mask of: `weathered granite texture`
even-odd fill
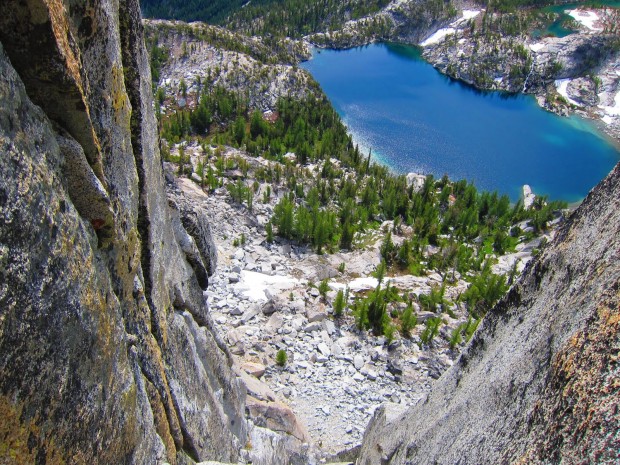
[[[555,240],[527,268],[522,278],[484,320],[471,343],[455,365],[440,379],[427,399],[403,413],[382,409],[376,413],[365,435],[359,463],[363,465],[388,464],[605,464],[620,464],[620,408],[620,364],[620,165],[594,189],[558,233]]]
[[[206,213],[199,201],[183,192],[177,185],[175,178],[171,173],[165,171],[166,188],[169,204],[173,211],[173,216],[179,218],[178,228],[175,222],[175,232],[182,247],[188,259],[194,270],[202,288],[206,289],[208,282],[208,276],[213,274],[217,265],[217,249],[212,237],[209,221]]]
[[[138,0],[117,1],[109,0],[5,0],[0,21],[0,299],[0,463],[158,464],[207,460],[236,461],[248,437],[245,415],[245,391],[231,370],[231,357],[212,331],[202,292],[216,263],[205,247],[211,240],[204,224],[182,231],[196,219],[184,219],[185,210],[173,212],[168,205],[157,142],[148,59],[144,48]],[[194,242],[194,248],[179,245],[180,236]],[[198,256],[202,262],[200,271],[191,261]]]
[[[245,390],[231,368],[231,357],[215,333],[202,293],[215,266],[214,251],[204,214],[171,185],[166,193],[157,143],[148,62],[143,43],[137,0],[4,0],[0,24],[0,464],[181,464],[211,460],[234,463],[239,459],[262,465],[311,463],[313,451],[298,438],[246,423]],[[620,278],[620,168],[616,169],[585,202],[499,306],[491,312],[459,362],[440,381],[426,401],[404,414],[380,411],[367,432],[361,452],[360,464],[400,463],[475,464],[522,463],[618,463],[620,446],[619,376]],[[254,403],[254,415],[268,424],[276,415],[263,413],[263,405]],[[295,427],[291,418],[283,425],[289,430]]]

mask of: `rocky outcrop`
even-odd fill
[[[562,38],[548,37],[535,44],[530,44],[524,37],[496,37],[488,33],[480,32],[472,35],[469,28],[464,26],[444,40],[424,48],[424,57],[443,73],[483,89],[505,90],[511,92],[526,92],[531,93],[544,92],[546,86],[554,80],[585,75],[595,69],[602,63],[614,59],[613,45],[614,41],[610,36],[582,34],[570,35]]]
[[[248,396],[247,408],[251,418],[255,420],[255,424],[265,427],[273,431],[278,431],[287,433],[301,441],[308,442],[309,437],[307,432],[303,426],[299,423],[292,410],[286,405],[281,402],[275,401],[262,401]]]
[[[342,49],[365,45],[372,42],[387,41],[413,44],[417,44],[438,29],[449,23],[457,14],[457,8],[453,2],[438,2],[426,0],[395,0],[376,13],[354,20],[347,21],[342,28],[334,31],[315,33],[305,38],[319,47]]]
[[[474,22],[461,22],[441,39],[428,44],[422,43],[424,47],[423,56],[440,71],[452,77],[484,90],[501,90],[513,93],[528,93],[536,95],[539,104],[548,110],[564,116],[575,112],[582,116],[603,120],[603,130],[616,139],[620,139],[620,121],[616,98],[619,94],[619,75],[620,59],[618,35],[602,30],[580,32],[563,37],[548,37],[533,39],[527,34],[512,36],[484,31],[484,20],[487,16],[479,15]]]
[[[5,0],[0,20],[0,286],[0,463],[91,464],[182,464],[203,461],[309,464],[316,461],[311,447],[302,443],[307,433],[267,389],[246,383],[256,400],[246,404],[246,391],[232,369],[231,356],[216,333],[202,294],[216,263],[205,210],[194,204],[170,182],[166,191],[159,153],[147,56],[144,49],[137,1]],[[538,463],[563,458],[613,463],[617,449],[618,345],[618,171],[585,202],[559,237],[488,319],[465,355],[413,415],[397,416],[398,431],[382,428],[393,420],[384,412],[377,416],[361,453],[366,463],[403,462],[403,454],[440,463]],[[363,358],[340,359],[334,366],[353,374],[353,379],[407,376],[407,368],[377,354],[368,366],[386,366],[383,374],[366,367]],[[309,360],[348,355],[338,344],[329,349],[317,333],[300,346]],[[346,393],[358,403],[372,397],[358,389]],[[246,407],[257,423],[282,431],[278,432],[246,422]],[[323,399],[343,395],[336,384]],[[276,312],[270,331],[285,323]],[[419,376],[436,377],[430,365]],[[278,263],[265,263],[266,271],[277,271]],[[297,254],[289,244],[283,255]],[[336,331],[324,321],[326,333]]]
[[[301,100],[317,92],[310,75],[295,65],[300,61],[311,57],[307,44],[286,39],[269,41],[259,38],[249,38],[224,29],[202,23],[184,23],[179,21],[145,20],[146,32],[153,42],[168,54],[168,59],[162,66],[158,87],[164,90],[168,98],[163,102],[162,111],[166,113],[178,107],[194,108],[199,101],[206,86],[218,86],[245,96],[249,107],[263,111],[276,110],[278,99],[288,97]]]
[[[568,78],[582,75],[597,69],[601,63],[614,57],[616,39],[610,35],[575,34],[560,38],[551,37],[545,39],[540,43],[545,46],[535,53],[536,68],[540,70],[552,68],[554,63],[561,63],[553,75],[556,79]]]
[[[208,277],[214,273],[217,265],[217,250],[212,237],[208,217],[203,207],[192,198],[185,195],[178,187],[175,179],[170,173],[166,173],[166,188],[169,204],[173,212],[172,219],[175,234],[180,245],[194,271],[202,289],[206,290],[208,283]]]
[[[470,344],[455,364],[438,382],[425,400],[404,413],[382,409],[376,413],[365,435],[359,464],[469,464],[618,463],[620,415],[616,402],[620,395],[618,353],[620,344],[620,165],[594,189],[538,258],[529,264],[522,278],[486,318]]]
[[[0,265],[0,463],[70,463],[109,464],[182,463],[211,459],[235,462],[248,437],[245,415],[245,391],[232,371],[230,356],[212,330],[202,291],[215,264],[212,245],[203,218],[179,201],[177,211],[169,209],[159,155],[148,59],[144,48],[138,1],[7,0],[3,4],[0,23]]]

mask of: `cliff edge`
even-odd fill
[[[254,427],[245,418],[246,390],[233,372],[231,356],[216,332],[202,295],[217,264],[205,212],[164,182],[154,116],[148,58],[145,51],[138,1],[4,0],[0,22],[0,355],[0,464],[186,464],[209,460],[228,462],[251,459],[254,464],[309,463],[308,452],[289,436]],[[595,189],[499,305],[489,314],[459,361],[440,379],[427,399],[405,413],[379,409],[364,437],[359,464],[617,463],[620,459],[619,358],[620,350],[620,170],[619,166]]]
[[[378,410],[365,433],[359,464],[550,464],[615,464],[620,462],[620,410],[617,405],[620,394],[620,215],[620,164],[593,190],[558,233],[555,240],[527,267],[521,279],[486,317],[468,347],[450,370],[443,375],[425,400],[403,413],[385,407]]]
[[[3,3],[0,24],[0,260],[0,463],[75,464],[181,463],[211,459],[233,462],[246,442],[245,392],[231,368],[231,357],[213,332],[202,292],[215,265],[208,228],[191,226],[204,224],[200,211],[169,204],[164,186],[153,107],[149,63],[144,45],[138,1],[8,0]]]

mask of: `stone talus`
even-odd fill
[[[620,340],[620,168],[616,166],[612,173],[595,188],[559,232],[556,238],[526,270],[523,277],[487,316],[470,344],[458,361],[438,382],[426,400],[402,414],[383,409],[376,413],[365,434],[360,460],[360,464],[497,464],[592,463],[609,464],[618,463],[620,414],[617,408],[620,386],[617,382],[620,372],[617,357]]]
[[[246,422],[246,390],[233,372],[231,356],[216,331],[202,294],[217,263],[206,215],[171,184],[164,184],[151,91],[151,80],[137,0],[5,0],[0,17],[0,355],[0,464],[184,464],[209,460],[236,462],[240,457],[256,464],[308,463],[308,451],[298,444],[308,435],[281,406],[250,400],[247,411],[259,423],[296,434],[285,435]],[[501,303],[489,314],[460,360],[440,379],[427,399],[405,413],[381,408],[366,432],[359,464],[473,464],[618,463],[620,416],[617,400],[620,396],[618,356],[620,349],[620,171],[618,167],[590,195]]]

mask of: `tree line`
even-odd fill
[[[387,225],[380,248],[382,260],[377,273],[380,285],[366,296],[351,303],[351,308],[359,327],[392,337],[397,328],[404,334],[415,325],[414,318],[403,310],[392,314],[388,310],[393,302],[416,303],[428,311],[450,313],[452,304],[444,300],[445,286],[463,277],[471,283],[459,300],[467,307],[471,320],[457,328],[450,338],[455,344],[472,332],[477,322],[507,290],[512,276],[496,276],[491,269],[494,258],[514,250],[517,244],[544,232],[558,211],[566,207],[565,203],[538,197],[533,207],[527,210],[520,201],[512,205],[508,196],[493,192],[482,192],[466,180],[452,181],[446,176],[438,178],[428,174],[420,186],[411,185],[405,176],[393,174],[386,167],[373,163],[370,153],[364,153],[355,145],[338,115],[324,96],[295,100],[285,97],[278,101],[275,121],[267,121],[262,112],[250,109],[243,97],[219,87],[205,86],[200,94],[200,103],[193,109],[185,109],[167,117],[161,116],[162,137],[173,142],[196,136],[210,144],[233,146],[274,162],[268,167],[254,170],[254,180],[247,179],[248,163],[229,159],[208,149],[213,163],[199,167],[206,186],[213,189],[223,185],[219,180],[225,170],[240,169],[243,176],[227,186],[233,200],[252,209],[260,183],[266,183],[282,193],[265,231],[268,241],[273,241],[276,235],[295,242],[309,245],[319,254],[364,247],[383,223]],[[422,296],[401,296],[382,279],[388,273],[424,275],[430,272],[438,272],[445,284]],[[440,330],[441,318],[424,322],[424,343],[430,343]],[[270,202],[272,190],[267,189],[262,202]]]

